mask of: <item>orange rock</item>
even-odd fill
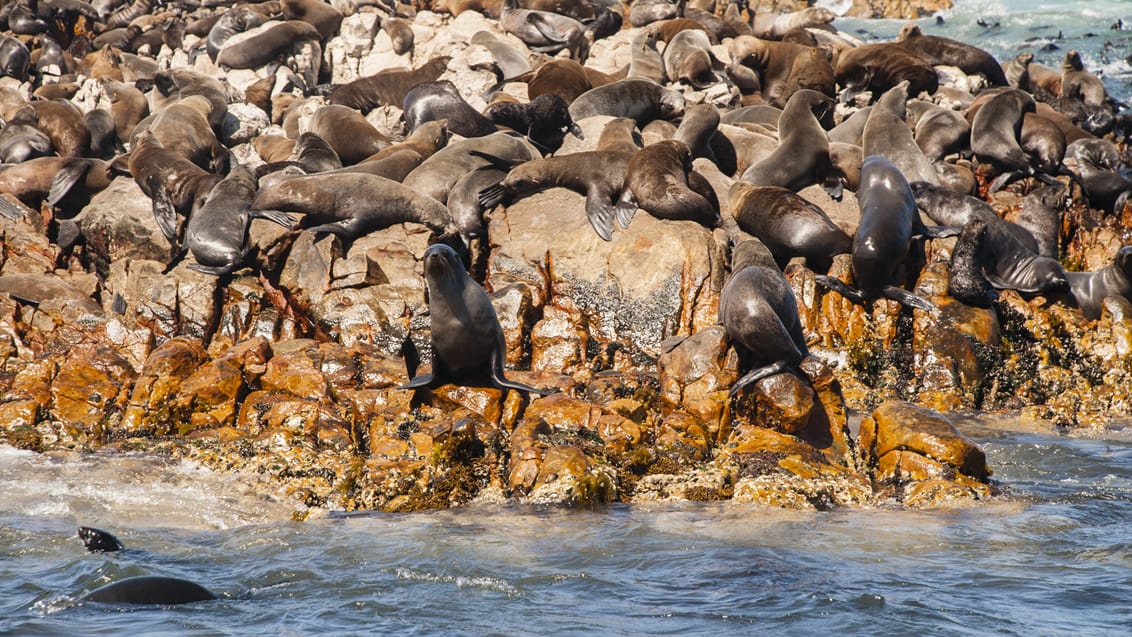
[[[121,425],[122,432],[128,435],[147,434],[167,435],[173,431],[176,425],[170,413],[170,400],[180,390],[182,382],[197,370],[207,356],[196,339],[179,337],[167,341],[152,352],[143,365],[142,370],[135,382]]]
[[[50,410],[51,418],[61,422],[72,434],[97,440],[103,437],[126,403],[130,386],[136,374],[128,362],[110,347],[81,346],[73,349],[70,355],[62,363],[51,385],[52,404]]]
[[[975,444],[958,432],[946,417],[939,413],[907,402],[891,401],[883,404],[874,411],[871,417],[862,423],[860,438],[863,452],[867,454],[867,458],[879,458],[893,450],[905,450],[919,453],[938,462],[948,464],[964,474],[979,479],[984,479],[989,475],[983,452]]]

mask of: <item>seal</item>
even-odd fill
[[[852,244],[852,260],[854,277],[858,287],[854,289],[834,278],[822,275],[815,277],[818,283],[858,303],[864,304],[882,296],[907,306],[936,314],[939,310],[927,300],[892,284],[898,267],[907,260],[913,238],[920,236],[936,238],[958,235],[959,229],[925,227],[920,220],[913,191],[901,172],[891,161],[879,156],[867,156],[862,164],[860,188],[857,193],[861,216]]]
[[[213,24],[206,36],[206,51],[210,59],[215,62],[222,47],[230,38],[238,34],[261,26],[265,18],[259,13],[245,6],[237,6],[224,11]]]
[[[1065,98],[1080,98],[1087,107],[1101,107],[1107,99],[1107,93],[1103,83],[1097,76],[1085,70],[1079,53],[1075,50],[1070,50],[1064,58],[1061,67],[1060,97]]]
[[[715,106],[709,103],[703,103],[688,109],[675,133],[673,138],[686,144],[692,152],[693,158],[704,157],[717,164],[716,159],[711,147],[711,141],[717,132],[721,119],[719,111]]]
[[[1064,135],[1055,123],[1050,120],[1035,113],[1025,113],[1019,136],[1019,145],[1026,154],[1033,158],[1034,169],[1054,174],[1063,173],[1062,164],[1067,146]]]
[[[314,132],[308,131],[299,135],[293,146],[292,155],[297,163],[308,173],[325,172],[338,169],[343,167],[342,161],[335,150],[330,146],[328,142]]]
[[[1029,171],[1030,167],[1029,160],[1019,143],[1024,114],[1036,112],[1034,98],[1020,89],[1006,89],[993,96],[978,109],[971,122],[971,148],[978,160],[991,163],[1003,171]]]
[[[208,115],[213,107],[207,97],[200,95],[194,95],[185,98],[143,120],[134,129],[130,145],[135,145],[141,131],[151,131],[166,149],[179,153],[197,165],[213,172],[221,173],[226,171],[229,159],[228,150],[217,138],[208,121]]]
[[[108,532],[90,527],[79,527],[78,531],[78,535],[81,541],[88,552],[116,552],[125,548],[116,537]]]
[[[1068,152],[1076,160],[1078,180],[1083,184],[1090,207],[1107,212],[1119,213],[1132,191],[1132,180],[1127,179],[1116,170],[1121,164],[1119,150],[1112,142],[1102,139],[1077,140],[1069,145]]]
[[[516,165],[497,185],[480,190],[479,201],[484,210],[489,209],[500,203],[510,204],[519,199],[553,187],[562,187],[586,196],[586,215],[594,230],[603,240],[610,241],[612,237],[615,206],[624,188],[626,173],[636,151],[616,150],[596,150],[536,159]]]
[[[103,93],[111,103],[110,111],[113,118],[118,139],[123,140],[131,139],[134,129],[149,113],[148,101],[143,92],[133,86],[107,78],[103,78],[102,83]]]
[[[572,121],[579,121],[587,117],[602,115],[633,118],[641,129],[654,119],[676,119],[684,113],[685,101],[681,93],[666,88],[648,80],[634,79],[625,79],[591,89],[572,102],[569,109]]]
[[[923,182],[913,182],[911,186],[913,191],[917,207],[936,223],[950,227],[963,227],[972,220],[979,219],[988,226],[1009,234],[1025,249],[1036,254],[1039,250],[1038,241],[1027,229],[1017,224],[1001,219],[995,212],[992,206],[979,198],[957,193],[944,187]]]
[[[595,87],[609,83],[613,80],[607,75],[594,72],[573,60],[565,59],[552,59],[539,66],[533,71],[519,75],[514,79],[527,82],[528,96],[532,101],[541,95],[553,93],[558,95],[569,104],[581,95]]]
[[[622,193],[615,209],[618,223],[626,229],[638,207],[657,218],[671,220],[691,220],[712,229],[720,223],[719,203],[708,181],[693,171],[691,150],[679,140],[664,140],[646,146],[634,155],[627,165]]]
[[[754,186],[741,182],[735,182],[730,189],[730,211],[740,229],[756,237],[769,249],[779,270],[784,269],[792,257],[803,256],[809,268],[818,273],[828,272],[834,255],[850,253],[853,240],[847,233],[836,225],[821,208],[787,189],[773,186]]]
[[[208,101],[210,108],[206,114],[209,124],[215,132],[220,130],[226,116],[228,102],[226,89],[218,80],[203,74],[187,69],[175,69],[157,73],[154,77],[155,88],[166,95],[175,94],[182,100],[195,95],[203,96]]]
[[[772,153],[748,168],[742,173],[741,180],[757,186],[781,186],[796,191],[813,184],[821,184],[836,197],[840,196],[839,186],[828,182],[828,178],[832,174],[828,136],[818,120],[834,108],[833,100],[826,95],[810,90],[803,89],[796,92],[785,106],[779,121],[780,136],[778,145]]]
[[[0,76],[11,77],[21,82],[27,80],[30,63],[30,54],[26,46],[18,39],[4,35],[0,35]]]
[[[223,45],[216,57],[217,65],[234,69],[254,69],[265,65],[292,48],[296,43],[309,40],[318,41],[322,36],[314,26],[301,20],[271,21],[232,37]]]
[[[630,50],[630,63],[626,77],[630,79],[642,79],[664,84],[666,80],[663,58],[657,49],[658,33],[652,29],[644,29],[633,37]]]
[[[992,86],[1008,86],[1008,80],[1000,63],[989,53],[977,47],[945,37],[924,34],[920,26],[914,23],[908,23],[901,28],[896,40],[902,47],[924,59],[933,65],[945,65],[957,67],[969,75],[983,75]]]
[[[392,17],[381,20],[381,29],[386,32],[389,37],[392,44],[393,50],[397,55],[403,55],[412,51],[415,43],[415,35],[413,31],[411,22],[402,18]]]
[[[532,67],[525,53],[520,53],[517,48],[507,43],[489,31],[482,30],[476,32],[470,40],[471,44],[483,46],[489,50],[504,81],[508,78],[516,78],[532,71]],[[528,97],[533,98],[528,90]]]
[[[404,179],[404,185],[439,202],[446,201],[451,188],[467,173],[478,168],[503,162],[516,164],[540,157],[537,149],[522,136],[512,132],[498,132],[487,136],[467,139],[456,143],[451,143],[424,161]]]
[[[1109,296],[1119,296],[1129,299],[1132,292],[1132,247],[1124,246],[1118,250],[1111,264],[1098,271],[1090,273],[1066,272],[1072,297],[1087,319],[1094,320],[1100,318],[1104,299]]]
[[[836,95],[836,82],[834,70],[832,66],[829,52],[819,48],[811,48],[795,57],[781,92],[771,103],[779,106],[784,105],[795,92],[804,89],[814,90],[832,97]]]
[[[838,58],[835,73],[838,84],[849,89],[842,97],[843,101],[851,99],[855,93],[867,90],[879,96],[902,81],[909,81],[908,95],[917,96],[923,93],[934,94],[939,86],[939,78],[933,66],[927,61],[906,49],[899,43],[889,42],[863,45],[842,52]]]
[[[414,131],[420,125],[426,122],[444,119],[447,123],[449,130],[464,137],[478,137],[490,134],[497,130],[495,124],[465,101],[454,84],[447,79],[419,84],[408,91],[402,105],[403,116],[409,131]]]
[[[665,48],[662,57],[666,74],[670,81],[686,84],[697,90],[703,90],[719,82],[721,78],[713,69],[723,66],[715,57],[711,50],[712,43],[704,31],[697,29],[685,29],[674,35]]]
[[[32,101],[29,105],[35,110],[39,128],[47,135],[58,154],[64,157],[85,157],[90,151],[90,134],[83,112],[68,100],[51,100],[49,101]]]
[[[280,6],[284,20],[300,20],[308,23],[315,27],[324,42],[337,35],[344,16],[335,8],[322,0],[280,0]]]
[[[589,43],[586,38],[586,29],[582,23],[570,17],[556,13],[520,8],[518,0],[504,0],[499,18],[499,25],[502,30],[515,36],[521,40],[533,51],[552,55],[563,50],[568,50],[572,58],[584,64],[589,52]]]
[[[355,164],[373,155],[389,145],[390,141],[356,110],[340,105],[327,105],[317,110],[310,118],[309,130],[323,138],[338,155],[344,165]]]
[[[140,576],[123,579],[101,587],[87,594],[81,598],[83,602],[93,602],[109,604],[165,605],[175,605],[217,599],[213,593],[196,583],[178,578],[151,576]]]
[[[1059,255],[1059,238],[1061,223],[1061,212],[1065,205],[1067,194],[1064,186],[1058,184],[1044,186],[1031,192],[1024,197],[1021,210],[1017,216],[1017,224],[1027,230],[1037,241],[1039,255],[1056,259]]]
[[[54,147],[51,140],[38,126],[38,117],[34,108],[29,105],[21,108],[15,114],[0,131],[0,163],[7,164],[18,164],[37,157],[44,157],[53,153]]]
[[[0,192],[13,195],[30,208],[39,209],[43,202],[50,207],[57,207],[68,213],[76,212],[89,203],[91,197],[107,187],[111,180],[107,162],[95,159],[46,156],[27,160],[18,164],[0,166]]]
[[[221,177],[203,170],[179,152],[165,148],[152,130],[145,130],[136,137],[129,155],[116,159],[114,163],[128,162],[128,170],[141,190],[151,198],[155,220],[167,240],[173,245],[177,246],[177,214],[188,216],[196,205],[203,202]]]
[[[744,66],[756,71],[759,75],[762,97],[772,104],[781,103],[779,99],[794,66],[795,58],[811,52],[811,47],[792,43],[763,40],[750,35],[740,35],[732,40],[728,47],[732,63]]]
[[[449,211],[444,205],[397,182],[379,176],[362,173],[331,173],[293,177],[265,189],[259,189],[251,206],[252,212],[275,211],[305,213],[309,219],[321,224],[308,228],[316,234],[330,233],[350,242],[368,233],[400,223],[415,222],[426,226],[439,234],[450,235],[455,231]]]
[[[184,240],[179,251],[169,263],[165,270],[168,274],[190,250],[197,262],[187,267],[194,270],[218,276],[229,274],[247,260],[248,252],[245,248],[248,226],[253,217],[266,219],[289,229],[295,221],[288,215],[275,211],[250,211],[249,207],[257,193],[257,183],[253,171],[245,165],[239,165],[232,168],[228,175],[213,187],[204,203],[193,211],[186,224]]]
[[[933,105],[929,106],[917,119],[914,130],[914,140],[926,158],[933,162],[941,161],[947,155],[963,151],[969,146],[970,134],[970,125],[959,112]]]
[[[752,27],[754,34],[758,37],[770,40],[780,40],[787,33],[796,29],[804,29],[810,27],[823,27],[834,21],[837,16],[831,10],[821,7],[808,7],[801,10],[787,13],[761,12],[754,16]]]
[[[986,222],[979,218],[973,218],[964,225],[953,249],[949,263],[949,296],[972,307],[988,308],[998,299],[998,293],[983,273],[983,255],[985,251],[986,236],[988,228]]]
[[[933,163],[923,152],[915,140],[913,132],[905,122],[905,104],[907,100],[907,81],[902,81],[883,95],[876,103],[865,126],[862,136],[862,147],[864,156],[880,155],[885,157],[895,165],[910,181],[924,181],[938,185],[939,180]]]
[[[485,111],[485,115],[495,124],[505,126],[525,134],[529,140],[545,153],[550,154],[561,148],[567,131],[579,139],[585,139],[582,130],[571,118],[568,104],[558,94],[543,94],[533,99],[527,104],[500,102],[490,105]]]
[[[804,377],[798,370],[798,366],[808,353],[799,318],[797,300],[789,283],[757,240],[746,240],[734,246],[732,260],[732,274],[720,293],[718,320],[724,327],[740,358],[740,369],[749,370],[730,388],[729,395],[733,396],[746,387],[770,375],[792,371]]]
[[[460,236],[472,241],[486,236],[483,220],[483,213],[486,208],[480,201],[480,193],[497,185],[507,176],[507,171],[493,165],[482,167],[472,171],[456,182],[450,191],[446,203]]]
[[[359,111],[364,114],[379,106],[393,106],[401,109],[408,91],[419,84],[436,81],[444,73],[451,58],[447,56],[438,56],[431,59],[421,66],[413,70],[389,69],[334,87],[329,96],[329,104],[346,106]]]
[[[504,375],[506,344],[496,312],[483,288],[469,277],[457,253],[445,244],[434,244],[424,252],[423,261],[431,323],[430,338],[433,357],[431,373],[418,375],[398,389],[414,389],[435,387],[446,382],[462,382],[486,375],[492,386],[504,390],[511,389],[540,396],[549,393],[508,379]]]
[[[419,126],[401,142],[395,143],[369,157],[362,163],[380,160],[402,151],[410,151],[416,154],[419,158],[418,162],[426,159],[445,146],[450,138],[450,132],[444,119],[425,123]]]
[[[281,135],[261,135],[252,140],[252,145],[258,155],[267,163],[274,163],[288,160],[292,155],[297,140]]]

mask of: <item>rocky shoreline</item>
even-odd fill
[[[26,449],[157,453],[244,475],[301,504],[299,518],[330,510],[410,511],[484,501],[567,504],[729,499],[802,509],[860,506],[940,507],[971,504],[999,492],[981,450],[956,430],[946,414],[971,410],[1011,410],[1067,428],[1103,427],[1113,417],[1131,415],[1132,306],[1125,296],[1109,296],[1097,321],[1053,297],[1003,290],[991,308],[972,307],[949,297],[949,263],[957,238],[929,239],[908,265],[908,288],[940,308],[937,315],[880,298],[868,309],[822,287],[802,260],[785,267],[810,352],[799,371],[769,376],[730,398],[741,364],[718,318],[719,295],[729,272],[734,229],[659,219],[640,211],[607,242],[590,230],[583,196],[556,188],[486,212],[486,237],[472,244],[472,274],[488,290],[504,331],[509,378],[555,392],[545,397],[454,384],[417,392],[405,390],[407,342],[429,363],[429,316],[420,256],[436,236],[420,223],[397,224],[350,241],[254,219],[248,230],[255,265],[221,277],[195,271],[190,258],[165,273],[173,248],[156,223],[150,199],[131,176],[117,176],[73,216],[83,241],[61,248],[62,211],[0,191],[7,213],[0,216],[0,442]],[[359,2],[334,4],[342,23],[322,45],[289,52],[284,67],[292,74],[343,83],[395,66],[417,67],[436,55],[451,55],[446,73],[472,105],[499,77],[491,54],[470,39],[483,30],[504,38],[497,21],[470,10],[454,16],[418,10],[412,23],[416,45],[400,54],[379,25],[388,11]],[[1090,207],[1083,191],[1063,176],[1071,195],[1058,227],[1062,262],[1069,270],[1098,271],[1129,241],[1128,207],[1114,214]],[[192,68],[227,81],[230,104],[219,138],[242,163],[263,164],[252,141],[288,124],[250,101],[252,87],[274,76],[267,68],[223,71],[201,55]],[[589,67],[614,73],[643,27],[627,27],[592,44]],[[800,192],[851,234],[859,212],[849,189],[838,202],[814,185]],[[991,195],[982,181],[978,189],[1001,217],[1016,216],[1035,181],[1031,176]],[[736,84],[722,82],[703,91],[672,83],[690,104],[706,102],[728,110],[742,98]],[[716,191],[724,219],[729,219],[728,189],[736,177],[699,158],[694,165]],[[99,80],[79,73],[70,100],[88,111],[107,100]],[[390,137],[401,137],[400,109],[383,105],[366,118]],[[593,147],[608,117],[581,121],[586,140],[568,139],[560,154]],[[191,36],[180,48],[160,47],[161,64],[188,65]],[[852,283],[851,258],[836,255],[828,275]],[[312,110],[322,101],[276,92],[266,106],[297,102]],[[7,95],[51,85],[3,79]],[[909,18],[911,3],[895,2],[882,13]],[[503,87],[525,99],[523,83]],[[662,135],[649,127],[645,143]]]

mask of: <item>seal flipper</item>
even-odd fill
[[[62,169],[54,177],[47,197],[44,202],[49,207],[55,207],[58,202],[65,197],[80,179],[84,178],[91,166],[91,161],[83,159],[66,161]]]
[[[933,239],[939,239],[957,236],[961,233],[962,229],[957,227],[945,226],[923,226],[918,236]]]
[[[553,48],[567,43],[566,39],[560,31],[542,15],[535,13],[528,13],[527,20],[542,36],[557,44],[538,47],[544,49]]]
[[[492,384],[499,389],[511,389],[534,394],[538,396],[547,396],[554,392],[539,389],[514,381],[507,380],[503,373],[503,360],[501,356],[503,349],[502,341],[499,346],[494,350],[491,355],[490,367]]]
[[[1047,291],[1040,287],[1021,287],[1015,284],[1008,283],[997,275],[989,273],[985,273],[985,277],[995,289],[1002,290],[1012,290],[1024,294],[1039,294]]]
[[[268,220],[286,228],[292,228],[295,223],[295,218],[288,213],[274,210],[255,210],[250,212],[250,218],[256,218]]]
[[[762,379],[775,374],[782,373],[790,371],[790,365],[785,361],[777,361],[769,365],[754,369],[750,371],[733,384],[729,392],[729,398],[734,396],[745,387]]]
[[[494,185],[483,188],[477,194],[478,201],[483,211],[489,210],[502,202],[505,195],[501,182]]]
[[[619,224],[623,228],[628,228],[634,216],[638,206],[635,197],[627,187],[622,193],[615,207],[616,216]]]
[[[434,383],[435,376],[431,373],[427,373],[416,376],[408,382],[396,388],[400,390],[426,388],[432,386]]]
[[[169,274],[187,254],[189,250],[187,242],[185,241],[177,252],[170,260],[166,267],[162,272],[162,274]]]
[[[864,293],[860,290],[851,287],[837,279],[826,275],[816,275],[814,281],[830,290],[840,294],[859,304],[866,304],[866,299]]]
[[[170,197],[163,184],[154,189],[152,200],[153,211],[156,222],[162,233],[172,245],[177,246],[177,214]]]
[[[590,189],[586,196],[586,214],[591,225],[599,237],[606,241],[611,241],[612,237],[614,218],[616,211],[615,207],[609,202],[608,194],[596,189]]]
[[[919,296],[896,286],[889,285],[882,288],[882,293],[885,297],[895,301],[905,306],[929,312],[934,315],[939,315],[939,310],[934,304]]]
[[[0,216],[9,219],[14,220],[22,218],[24,213],[20,208],[13,204],[6,198],[0,196]]]
[[[1024,172],[1019,170],[1004,172],[995,179],[992,182],[988,188],[988,193],[994,193],[1004,188],[1010,183],[1026,176]]]
[[[841,178],[830,176],[823,180],[822,187],[832,199],[839,202],[842,200],[844,192],[844,183]]]
[[[116,537],[108,532],[90,527],[79,527],[78,532],[79,538],[89,552],[115,552],[125,548]]]

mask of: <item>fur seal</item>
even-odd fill
[[[590,89],[612,82],[612,78],[582,66],[576,61],[568,59],[550,59],[533,71],[519,75],[514,79],[527,82],[527,95],[532,101],[542,95],[550,93],[556,94],[569,104]]]
[[[733,39],[728,48],[732,63],[747,67],[759,73],[762,97],[772,104],[781,104],[785,102],[780,99],[797,57],[811,52],[811,47],[792,43],[770,41],[757,38],[753,36],[742,35]]]
[[[455,183],[449,193],[446,203],[456,228],[462,237],[466,238],[469,242],[486,236],[483,220],[483,211],[489,207],[483,205],[480,200],[480,193],[497,185],[508,175],[506,170],[493,165],[479,168],[468,173]]]
[[[927,61],[896,43],[885,43],[867,44],[842,52],[838,58],[834,73],[839,84],[849,89],[843,96],[843,101],[851,98],[854,93],[867,90],[876,95],[882,94],[902,81],[909,81],[908,95],[917,96],[923,93],[934,94],[939,86],[939,78],[933,66]]]
[[[104,77],[102,81],[103,94],[109,99],[111,106],[110,112],[113,118],[118,139],[123,140],[131,139],[134,129],[149,113],[149,105],[144,93],[133,86]]]
[[[259,13],[245,6],[236,6],[222,13],[206,34],[206,51],[210,59],[215,62],[222,47],[230,38],[238,34],[261,26],[265,18]]]
[[[826,182],[831,173],[828,136],[818,120],[834,108],[833,100],[824,94],[809,90],[799,90],[791,98],[783,110],[779,123],[780,136],[778,145],[772,153],[747,169],[741,176],[741,180],[757,186],[782,186],[795,192],[811,184],[821,184],[839,194],[836,187]]]
[[[78,535],[81,541],[88,552],[116,552],[125,548],[116,537],[108,532],[89,527],[79,527],[78,531]]]
[[[345,166],[355,164],[373,155],[389,145],[390,141],[356,110],[344,106],[331,104],[318,109],[311,117],[309,124],[309,130],[324,139],[336,152]]]
[[[217,599],[214,594],[196,583],[178,578],[150,576],[141,576],[122,579],[94,590],[82,597],[82,601],[112,604],[171,605],[213,600]]]
[[[35,110],[39,128],[51,139],[52,144],[59,155],[65,157],[85,157],[90,151],[90,132],[87,127],[84,115],[78,107],[66,100],[30,101],[30,106]]]
[[[1057,174],[1063,172],[1062,165],[1067,146],[1064,135],[1054,122],[1036,113],[1024,113],[1021,129],[1019,135],[1019,145],[1026,154],[1031,157],[1034,168],[1049,173]]]
[[[365,114],[378,106],[386,105],[401,108],[409,90],[421,83],[436,81],[444,73],[451,58],[447,56],[439,56],[431,59],[419,67],[411,70],[390,69],[334,87],[329,96],[329,104],[346,106],[357,110]]]
[[[139,187],[152,201],[154,215],[158,225],[167,240],[173,245],[177,245],[177,214],[188,216],[194,207],[203,202],[221,177],[205,171],[176,151],[165,148],[153,131],[146,130],[136,137],[130,154],[124,158],[128,163],[128,170]],[[123,158],[118,158],[114,163],[119,163]]]
[[[451,136],[445,120],[437,120],[420,125],[401,142],[392,144],[366,159],[362,163],[380,160],[402,151],[409,151],[418,155],[420,161],[427,159],[446,145]]]
[[[1075,50],[1070,50],[1064,58],[1061,67],[1060,97],[1065,98],[1080,98],[1087,107],[1100,107],[1106,102],[1107,93],[1103,83],[1099,78],[1085,70],[1079,53]]]
[[[1026,171],[1030,169],[1029,161],[1019,142],[1024,115],[1035,111],[1035,100],[1028,94],[1018,89],[1006,89],[993,96],[978,109],[971,122],[971,149],[979,160],[993,163],[1003,171]]]
[[[864,128],[862,136],[863,156],[881,155],[895,164],[909,181],[923,181],[938,185],[939,180],[933,163],[923,152],[915,140],[913,132],[905,122],[905,106],[907,99],[907,81],[902,81],[883,95],[875,104]]]
[[[646,146],[634,155],[626,168],[624,186],[615,210],[618,222],[624,227],[628,227],[633,215],[638,207],[657,218],[673,220],[691,220],[710,228],[716,227],[720,222],[718,202],[709,182],[692,169],[693,156],[687,145],[677,140],[664,140]]]
[[[983,274],[983,256],[988,228],[986,222],[979,218],[973,218],[964,225],[953,249],[949,263],[949,296],[972,307],[988,308],[998,299],[998,292]]]
[[[89,202],[91,196],[106,188],[111,180],[107,163],[100,160],[83,158],[64,158],[56,156],[45,156],[27,160],[18,164],[0,166],[0,192],[13,195],[30,208],[39,209],[42,203],[71,212],[79,210]],[[83,188],[75,188],[81,181]]]
[[[731,187],[729,199],[731,213],[740,229],[758,238],[770,251],[780,271],[795,256],[805,257],[808,267],[815,272],[823,273],[828,271],[834,255],[850,253],[853,239],[836,225],[821,208],[787,189],[773,186],[755,186],[737,181]]]
[[[496,131],[496,125],[465,101],[454,84],[446,79],[433,82],[419,84],[407,92],[402,106],[403,116],[409,131],[414,131],[420,125],[426,122],[444,119],[448,121],[448,128],[453,132],[467,138],[484,136]]]
[[[223,45],[216,57],[216,65],[236,69],[254,69],[265,65],[291,49],[299,42],[313,40],[316,45],[322,36],[314,26],[301,20],[289,20],[281,22],[271,21],[232,37]]]
[[[801,10],[787,13],[761,12],[753,16],[752,31],[758,37],[770,40],[781,40],[786,33],[796,29],[804,29],[810,27],[822,27],[829,24],[835,20],[837,16],[829,9],[822,7],[807,7]]]
[[[900,30],[896,41],[903,47],[934,65],[945,65],[957,67],[969,75],[981,74],[993,86],[1008,86],[1008,80],[1001,65],[992,55],[977,47],[945,37],[924,34],[916,23],[908,23]]]
[[[308,23],[315,27],[322,40],[328,40],[337,34],[344,15],[331,5],[321,0],[279,0],[283,20],[300,20]]]
[[[1066,273],[1073,298],[1087,319],[1094,320],[1100,318],[1104,299],[1109,296],[1120,296],[1128,299],[1132,293],[1132,247],[1124,246],[1114,255],[1112,263],[1098,271],[1089,273],[1075,272]]]
[[[412,29],[412,23],[402,18],[392,17],[381,20],[381,28],[389,37],[392,44],[393,50],[397,55],[404,55],[412,51],[415,43],[415,35]]]
[[[1090,207],[1107,212],[1120,212],[1132,191],[1132,180],[1127,179],[1117,171],[1121,164],[1119,149],[1112,142],[1102,139],[1077,140],[1069,145],[1068,152],[1076,162],[1078,179],[1083,185]]]
[[[624,187],[626,172],[635,152],[597,150],[586,151],[559,156],[534,159],[520,164],[511,169],[505,178],[496,185],[479,191],[479,201],[485,210],[501,202],[509,204],[518,199],[554,187],[563,187],[586,196],[586,213],[591,225],[598,236],[607,241],[612,239],[615,205]]]
[[[913,239],[921,235],[935,238],[957,234],[959,229],[933,228],[925,227],[919,217],[913,192],[903,175],[893,163],[881,156],[868,156],[862,164],[860,188],[857,193],[861,216],[852,244],[852,260],[854,277],[858,287],[854,289],[832,277],[819,275],[816,280],[826,287],[862,304],[883,296],[907,306],[934,313],[938,312],[937,308],[927,300],[892,284],[898,267],[906,261]]]
[[[670,81],[687,84],[698,90],[703,90],[720,81],[720,77],[713,69],[723,66],[715,57],[711,50],[712,44],[704,30],[686,29],[674,35],[665,48],[662,57],[666,74]]]
[[[735,344],[740,357],[740,369],[748,370],[730,389],[729,393],[732,397],[745,387],[767,376],[795,370],[808,353],[799,318],[797,300],[789,283],[757,240],[746,240],[735,246],[732,259],[732,273],[720,293],[718,320],[724,327],[731,342]]]
[[[832,97],[836,95],[836,79],[828,51],[817,48],[811,48],[795,57],[781,92],[771,103],[777,105],[784,105],[795,92],[804,89],[813,90]]]
[[[602,115],[632,118],[642,128],[654,119],[676,119],[684,113],[685,101],[682,94],[647,80],[635,79],[625,79],[594,88],[579,96],[570,106],[570,115],[574,122],[588,117]]]
[[[468,139],[449,144],[424,161],[405,178],[403,183],[410,188],[439,202],[446,201],[452,187],[467,173],[478,168],[500,163],[516,164],[540,157],[537,149],[522,136],[512,132],[498,132],[487,136]]]
[[[631,43],[629,67],[626,77],[630,79],[643,79],[658,83],[665,83],[666,78],[663,58],[656,46],[659,34],[651,29],[645,29],[635,35]]]
[[[27,80],[30,66],[30,54],[26,46],[18,39],[0,34],[0,77],[11,77],[21,81]]]
[[[212,104],[204,95],[193,95],[180,100],[172,105],[142,121],[134,129],[131,144],[136,144],[140,131],[148,131],[154,134],[164,148],[180,154],[202,168],[219,173],[226,171],[229,159],[228,150],[216,137],[208,121],[208,115],[212,110]]]
[[[43,157],[53,153],[54,147],[51,140],[38,126],[38,119],[35,109],[29,105],[22,108],[11,118],[0,132],[0,163],[9,164],[18,164],[37,157]]]
[[[257,185],[255,176],[251,169],[244,165],[239,165],[232,168],[228,175],[213,187],[204,203],[193,211],[186,224],[184,240],[179,251],[164,270],[168,273],[190,250],[196,261],[189,269],[219,276],[231,273],[246,260],[248,253],[245,247],[248,225],[253,217],[267,219],[290,229],[294,221],[289,215],[275,211],[250,211],[249,207],[256,195]]]
[[[526,54],[518,52],[517,48],[507,43],[489,31],[482,30],[476,32],[472,37],[470,43],[486,47],[490,52],[500,73],[503,78],[517,78],[533,70]],[[527,97],[531,97],[529,91]]]
[[[429,312],[431,323],[430,338],[433,357],[431,373],[418,375],[398,389],[413,389],[433,387],[449,381],[461,382],[469,378],[486,375],[493,386],[502,390],[511,389],[540,396],[548,393],[507,379],[504,374],[506,344],[496,312],[483,288],[469,277],[457,253],[445,244],[434,244],[426,250],[422,258],[428,293]]]
[[[944,187],[923,182],[913,182],[911,186],[914,194],[917,207],[936,223],[950,227],[962,227],[974,219],[982,220],[987,226],[1010,235],[1023,247],[1030,252],[1038,253],[1039,245],[1035,237],[1025,228],[1017,224],[1001,219],[995,212],[991,205],[979,198],[957,193]]]
[[[1039,255],[1056,259],[1059,255],[1059,238],[1061,223],[1061,211],[1065,205],[1067,192],[1064,186],[1058,184],[1044,186],[1032,191],[1024,197],[1021,210],[1018,214],[1016,223],[1027,230],[1036,239]]]
[[[709,103],[703,103],[688,109],[675,133],[673,138],[686,144],[692,152],[693,158],[704,157],[716,164],[716,159],[711,147],[711,141],[717,132],[721,119],[719,111],[715,106]]]
[[[918,117],[913,130],[914,140],[928,160],[935,162],[940,161],[947,155],[961,151],[969,147],[970,133],[970,126],[966,119],[958,112],[930,104],[927,109]]]
[[[320,224],[308,229],[317,234],[332,233],[346,241],[352,241],[373,231],[401,223],[412,222],[423,224],[439,234],[449,235],[455,232],[450,213],[444,205],[399,183],[379,176],[362,173],[330,173],[326,174],[295,177],[258,191],[251,205],[252,212],[275,211],[303,213]]]
[[[579,139],[585,139],[581,129],[570,116],[568,104],[558,94],[545,94],[532,99],[528,104],[501,102],[490,105],[485,111],[485,115],[496,124],[508,127],[526,135],[529,140],[545,153],[554,153],[561,147],[567,131]]]
[[[521,40],[533,51],[552,55],[563,50],[568,50],[572,58],[584,64],[589,52],[589,43],[587,39],[585,26],[579,21],[565,15],[544,11],[524,9],[519,6],[518,0],[504,0],[499,18],[499,26],[502,30],[515,36]]]

